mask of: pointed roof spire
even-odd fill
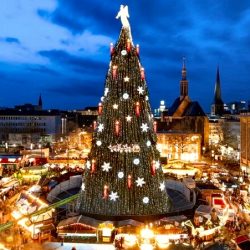
[[[220,80],[220,76],[219,65],[217,66],[216,77],[215,87],[214,94],[214,104],[219,104],[223,103],[222,99],[221,98],[221,91]]]
[[[182,59],[182,78],[180,82],[180,97],[181,101],[185,96],[188,96],[188,83],[187,76],[186,63],[186,59],[184,56]]]
[[[182,61],[183,59],[182,72],[182,80],[187,80],[186,75],[187,71],[186,70],[186,59],[184,56],[183,58]]]
[[[38,104],[38,106],[42,107],[42,97],[40,93]]]

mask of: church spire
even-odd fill
[[[183,56],[182,72],[182,78],[180,82],[180,97],[181,101],[186,96],[188,96],[188,82],[187,77],[186,62],[186,58],[184,57]]]
[[[42,102],[42,98],[41,94],[40,94],[38,102],[38,106],[41,111],[42,109],[42,104],[43,106]]]
[[[217,66],[216,77],[215,87],[214,94],[214,100],[213,102],[211,111],[212,115],[222,115],[223,113],[224,108],[224,104],[221,97],[221,90],[220,79],[220,75],[219,66]]]

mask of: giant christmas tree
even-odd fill
[[[110,47],[111,59],[106,79],[104,94],[99,104],[98,111],[99,115],[95,127],[95,132],[93,137],[92,148],[86,164],[86,171],[83,177],[83,182],[78,205],[80,214],[97,217],[115,217],[119,216],[129,218],[141,216],[149,216],[162,215],[168,212],[169,208],[169,202],[165,187],[163,174],[159,160],[159,153],[156,147],[156,143],[155,124],[153,120],[148,95],[148,90],[145,78],[145,74],[139,59],[139,46],[133,45],[129,23],[120,11],[123,26],[117,44]]]

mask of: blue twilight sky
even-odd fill
[[[45,108],[76,109],[97,105],[103,93],[104,82],[109,63],[109,42],[115,43],[120,32],[121,22],[115,18],[121,4],[129,5],[130,21],[134,43],[140,45],[141,62],[145,69],[152,107],[158,106],[161,99],[166,101],[167,106],[171,105],[173,101],[179,94],[179,81],[181,77],[182,56],[186,56],[189,85],[189,92],[191,99],[199,101],[205,111],[209,110],[213,97],[216,67],[220,66],[222,92],[222,97],[225,102],[250,98],[249,82],[250,58],[250,0],[177,0],[133,0],[127,1],[113,0],[0,0],[0,106],[12,106],[25,103],[36,103],[41,92]]]

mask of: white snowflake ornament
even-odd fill
[[[143,199],[143,203],[146,204],[150,203],[149,202],[149,198],[148,197],[144,197]]]
[[[109,196],[111,201],[116,201],[119,197],[117,192],[115,192],[111,191],[111,194]]]
[[[137,90],[141,96],[143,94],[144,90],[142,86],[139,86],[137,89]]]
[[[165,189],[165,185],[164,181],[161,183],[160,184],[159,189],[162,191],[166,190]]]
[[[147,123],[142,123],[141,127],[142,131],[143,132],[147,132],[149,128]]]
[[[109,171],[112,167],[111,168],[110,163],[108,163],[104,162],[104,163],[101,167],[103,171],[108,172],[109,172]]]
[[[104,128],[104,125],[101,123],[100,123],[97,128],[98,133],[99,132],[102,132]]]
[[[139,176],[135,182],[137,183],[137,187],[142,187],[146,182],[145,183],[144,178],[141,178]]]

